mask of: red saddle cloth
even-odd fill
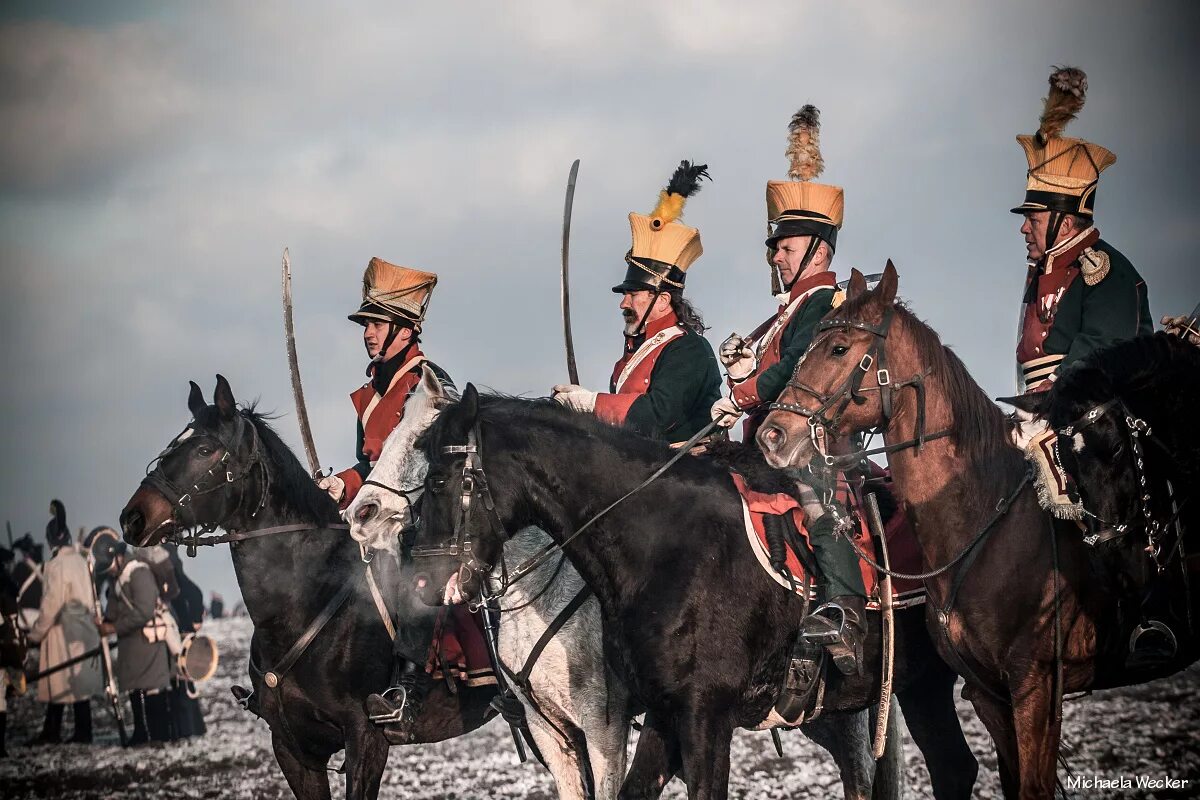
[[[448,676],[469,686],[493,685],[497,683],[490,659],[481,614],[468,611],[467,605],[454,605],[441,608],[426,670],[436,679],[442,679]]]
[[[748,540],[760,564],[777,583],[791,591],[789,582],[771,567],[769,551],[763,518],[767,515],[791,514],[798,530],[807,542],[803,511],[796,499],[789,495],[757,492],[747,486],[743,478],[736,473],[730,473],[741,497]],[[904,513],[895,513],[884,528],[891,570],[912,574],[922,571],[922,555]],[[850,510],[857,524],[854,530],[854,543],[877,563],[881,563],[856,496],[846,481],[839,479],[838,500]],[[923,582],[892,578],[893,604],[899,606],[923,602],[925,593]],[[879,576],[871,565],[860,559],[859,564],[869,601],[868,608],[878,608]],[[786,551],[786,565],[800,586],[806,574],[800,559],[789,545]],[[810,599],[815,599],[815,585],[810,590]]]

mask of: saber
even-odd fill
[[[293,311],[291,289],[291,272],[289,252],[285,246],[282,258],[282,276],[284,324],[288,362],[297,420],[303,445],[312,476],[316,479],[321,477],[321,466],[318,458],[305,403],[298,363],[293,323]]]
[[[881,688],[872,755],[877,760],[882,757],[885,749],[891,702],[894,665],[894,620],[889,557],[885,532],[876,495],[872,492],[866,496],[866,516],[871,535],[879,541],[881,562],[884,569],[879,587],[880,609],[882,635],[881,658]]]
[[[126,746],[127,742],[123,706],[113,669],[113,664],[110,646],[107,636],[101,633],[98,650],[101,658],[102,676],[105,683],[105,694],[111,708],[118,731],[119,740],[122,746]],[[87,564],[90,578],[89,582],[93,597],[93,609],[97,627],[103,623],[103,613],[97,590],[93,559],[88,557]]]
[[[563,221],[561,258],[561,301],[567,364],[569,383],[579,385],[579,378],[574,349],[570,311],[569,270],[569,245],[574,193],[580,160],[576,158],[570,169],[565,198]]]

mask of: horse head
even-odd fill
[[[125,541],[136,546],[148,546],[161,543],[185,530],[194,528],[213,529],[222,525],[249,501],[247,480],[256,469],[263,466],[257,433],[246,412],[238,409],[228,381],[218,374],[213,405],[207,404],[198,385],[191,381],[188,406],[193,418],[151,464],[145,477],[120,514],[120,523]]]
[[[776,468],[805,466],[819,453],[824,453],[827,438],[841,438],[884,424],[883,393],[878,389],[890,379],[881,361],[898,284],[897,272],[890,260],[875,290],[868,290],[866,280],[857,269],[853,270],[845,302],[830,312],[818,325],[815,338],[757,433],[757,441],[768,462]]]
[[[466,601],[481,597],[487,577],[501,557],[506,534],[499,522],[486,471],[480,426],[480,399],[474,384],[468,384],[460,400],[443,411],[419,442],[428,466],[420,509],[420,522],[416,528],[411,552],[416,572],[412,585],[421,600],[430,605]]]
[[[389,552],[398,558],[398,535],[413,523],[413,505],[423,491],[428,465],[424,452],[416,447],[417,440],[453,400],[429,366],[423,366],[421,382],[405,403],[402,419],[386,440],[379,457],[369,477],[342,516],[350,525],[351,536],[363,547]]]

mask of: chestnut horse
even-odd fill
[[[1005,797],[1046,798],[1054,795],[1063,693],[1134,684],[1177,671],[1196,659],[1195,648],[1184,648],[1173,662],[1135,671],[1126,667],[1130,631],[1120,621],[1117,594],[1093,571],[1089,551],[1076,524],[1056,521],[1040,509],[1023,453],[1010,442],[1011,424],[928,326],[895,301],[898,277],[890,261],[879,285],[869,292],[862,275],[855,270],[845,303],[819,324],[817,337],[757,435],[759,445],[773,466],[838,465],[842,459],[817,452],[822,429],[838,436],[881,430],[890,459],[895,493],[911,520],[928,567],[927,621],[942,656],[967,680],[967,695],[995,741]]]

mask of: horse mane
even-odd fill
[[[1145,394],[1155,396],[1151,389],[1163,383],[1166,391],[1156,396],[1164,401],[1172,397],[1184,397],[1191,403],[1200,384],[1200,349],[1176,336],[1161,332],[1137,337],[1095,351],[1063,371],[1049,393],[1047,406],[1051,411],[1051,424],[1058,425],[1069,423],[1089,408],[1117,396]]]
[[[897,320],[911,336],[920,361],[929,371],[929,380],[941,386],[952,409],[953,419],[950,429],[950,437],[961,454],[975,464],[995,463],[997,459],[1015,464],[1021,463],[1020,453],[1011,446],[1008,418],[975,381],[961,360],[940,338],[930,326],[920,319],[902,302],[897,300],[893,306]],[[881,316],[874,292],[868,292],[846,302],[830,314],[839,318],[862,318],[869,308]],[[927,428],[927,433],[937,432]],[[902,379],[906,376],[893,376]]]
[[[320,489],[292,451],[268,422],[275,417],[257,410],[257,403],[253,403],[238,412],[253,425],[258,435],[270,472],[271,488],[279,499],[290,509],[302,515],[308,520],[320,523],[338,522],[339,518],[337,506],[326,492]]]

